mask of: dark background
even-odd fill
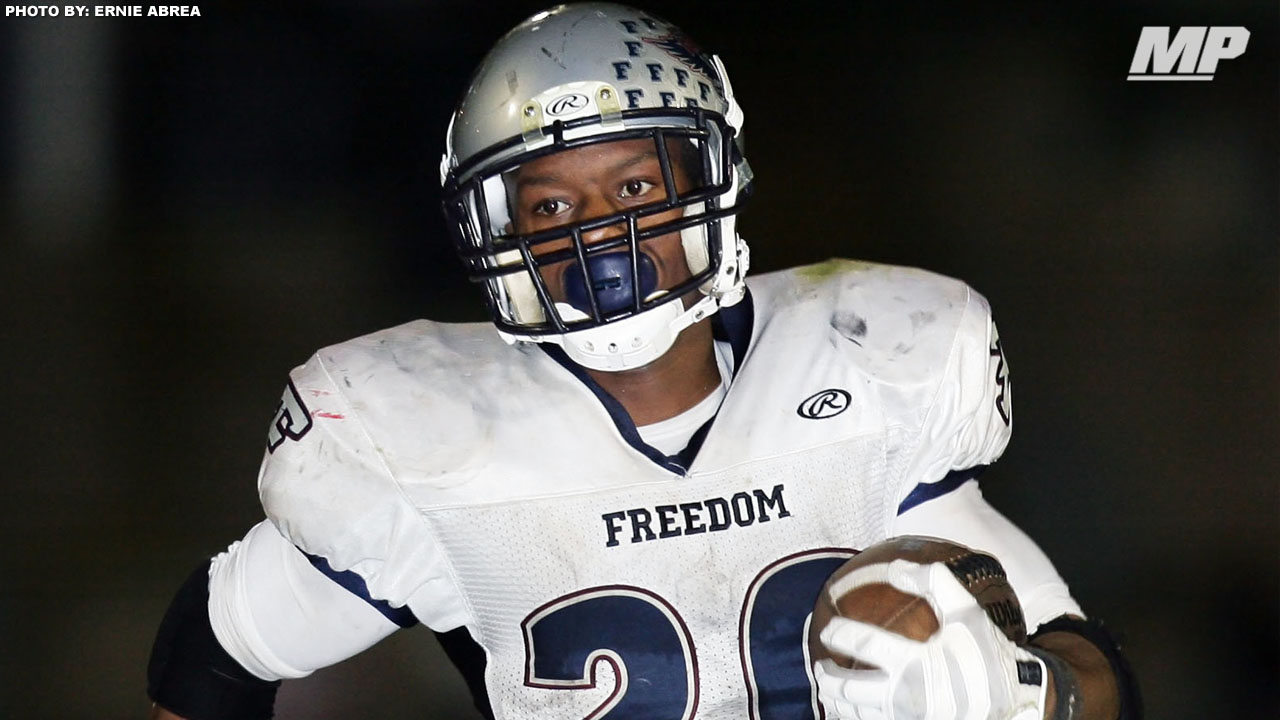
[[[758,176],[756,200],[741,221],[758,272],[839,255],[926,267],[968,280],[992,301],[1017,388],[1017,433],[1004,459],[984,480],[987,495],[1044,545],[1087,609],[1124,633],[1153,718],[1280,717],[1280,550],[1277,445],[1280,440],[1280,314],[1277,8],[1274,2],[928,3],[648,4],[723,56],[747,114],[748,154]],[[479,297],[448,250],[438,207],[437,166],[449,110],[487,46],[540,2],[335,2],[201,3],[201,19],[0,18],[0,371],[5,379],[0,533],[0,717],[140,718],[145,713],[144,668],[153,632],[173,591],[198,560],[222,549],[261,517],[254,485],[264,434],[287,372],[318,347],[414,318],[480,319]],[[430,634],[419,628],[281,692],[280,718],[462,717],[461,684],[441,665]],[[1222,63],[1212,83],[1125,82],[1142,26],[1244,25],[1253,33],[1245,55]]]

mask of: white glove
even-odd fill
[[[814,663],[819,697],[829,716],[854,720],[1042,720],[1044,711],[1047,671],[1042,661],[1006,638],[943,563],[923,565],[903,560],[862,568],[846,576],[831,590],[836,596],[870,583],[887,582],[901,591],[926,598],[939,621],[939,630],[925,642],[915,641],[880,627],[836,616],[820,632],[820,641],[830,650],[875,666],[879,669],[845,669],[828,659]]]

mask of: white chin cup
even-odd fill
[[[639,368],[659,358],[670,349],[679,333],[693,323],[705,318],[716,311],[718,305],[713,298],[704,297],[687,310],[683,310],[681,301],[675,300],[625,319],[597,327],[571,332],[561,336],[547,336],[535,339],[559,344],[573,362],[587,368],[603,371],[621,371]],[[566,322],[588,318],[587,315],[565,303],[557,303],[557,309]]]

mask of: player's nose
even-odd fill
[[[581,208],[580,220],[589,220],[603,217],[617,212],[622,209],[622,205],[601,193],[593,193],[587,197]],[[584,243],[590,244],[622,236],[626,231],[625,221],[585,231],[582,235]]]

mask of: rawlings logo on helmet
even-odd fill
[[[547,114],[551,116],[559,116],[571,114],[587,106],[590,102],[588,97],[580,93],[570,93],[557,98],[547,105]]]

